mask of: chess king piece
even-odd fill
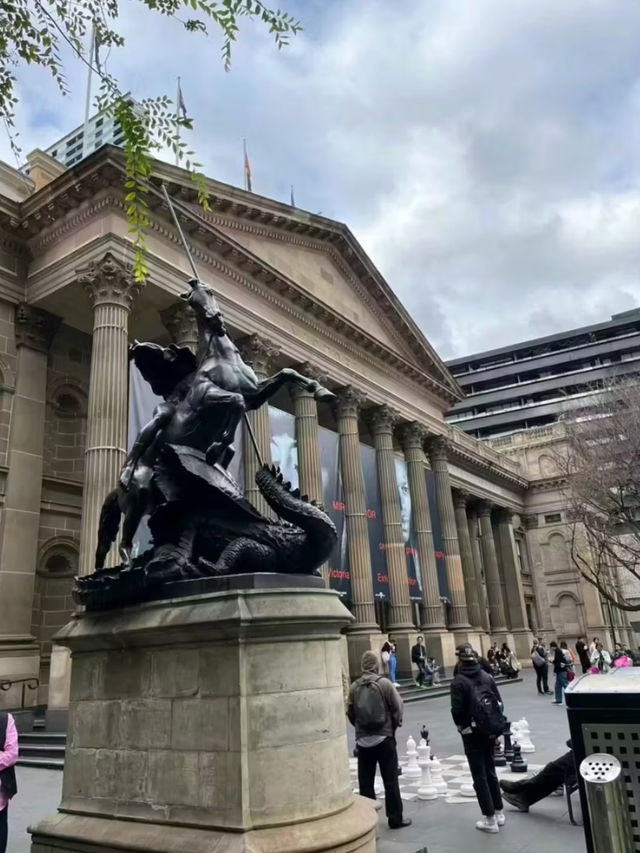
[[[439,795],[446,795],[448,788],[447,782],[444,779],[442,765],[435,755],[431,756],[430,766],[432,783]]]
[[[516,742],[513,747],[514,755],[511,765],[511,771],[514,773],[526,773],[528,768],[527,765],[522,756],[520,744]]]
[[[507,761],[505,757],[503,748],[500,739],[496,738],[494,749],[494,765],[497,767],[507,767]]]
[[[409,737],[407,744],[407,754],[408,762],[403,771],[403,778],[414,779],[421,779],[422,775],[422,771],[418,764],[417,760],[418,754],[415,741],[412,737]]]
[[[419,756],[418,763],[422,772],[421,784],[418,790],[417,795],[420,800],[433,800],[438,798],[438,792],[432,781],[431,774],[430,748],[425,738],[422,738],[417,749]]]

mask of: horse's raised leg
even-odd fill
[[[274,375],[259,382],[256,392],[252,393],[245,392],[245,401],[247,410],[255,410],[259,408],[285,385],[294,385],[312,392],[317,399],[322,400],[332,398],[334,395],[315,380],[308,378],[291,368],[284,368]]]

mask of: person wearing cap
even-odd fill
[[[464,750],[466,755],[483,819],[476,822],[476,829],[489,833],[497,833],[505,821],[502,798],[493,758],[495,737],[485,731],[481,723],[474,718],[474,711],[478,706],[478,701],[486,703],[492,700],[498,715],[502,717],[502,700],[494,679],[483,670],[478,661],[477,655],[469,644],[461,644],[456,649],[459,665],[451,686],[451,711],[453,719],[462,737]]]
[[[403,818],[403,808],[398,779],[398,760],[395,737],[395,730],[402,725],[403,703],[399,694],[389,679],[379,674],[379,663],[377,655],[370,650],[363,654],[361,661],[362,676],[351,685],[347,707],[347,717],[355,729],[357,751],[359,790],[359,795],[376,800],[374,785],[376,768],[379,764],[385,791],[386,815],[390,829],[397,829],[411,825],[411,820]]]

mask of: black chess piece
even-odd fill
[[[420,733],[421,738],[424,739],[427,744],[429,744],[429,732],[425,725],[423,723]]]
[[[516,742],[513,746],[513,751],[514,755],[511,764],[511,772],[516,773],[526,773],[528,768],[528,767],[521,754],[521,746]]]
[[[507,720],[505,723],[503,731],[504,741],[504,755],[505,759],[509,762],[513,760],[514,752],[512,743],[511,738],[511,722]]]
[[[507,767],[507,761],[505,757],[503,752],[502,745],[498,737],[495,742],[494,751],[494,765],[497,767]]]

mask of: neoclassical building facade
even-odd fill
[[[64,703],[63,676],[67,663],[50,638],[73,615],[72,576],[92,571],[101,503],[115,484],[127,450],[131,394],[127,345],[135,339],[193,346],[196,322],[179,298],[191,273],[159,188],[162,180],[180,206],[180,217],[202,279],[214,287],[231,335],[260,376],[290,365],[321,379],[336,395],[335,405],[319,405],[307,392],[284,393],[250,417],[264,459],[274,457],[274,416],[290,423],[300,487],[331,511],[340,533],[339,550],[324,570],[327,583],[340,591],[356,619],[347,636],[349,670],[355,675],[362,649],[379,648],[387,631],[397,640],[400,677],[411,673],[410,648],[420,631],[432,655],[447,665],[453,664],[455,644],[467,639],[484,650],[491,640],[510,643],[527,662],[533,630],[573,640],[581,632],[606,634],[610,625],[599,598],[571,574],[551,530],[546,540],[539,535],[555,505],[521,461],[446,424],[442,416],[463,394],[450,373],[345,225],[210,180],[210,212],[198,208],[192,183],[184,170],[156,163],[146,242],[148,277],[142,285],[131,274],[133,255],[125,218],[123,153],[106,146],[67,171],[40,151],[30,155],[30,178],[0,163],[0,682],[14,682],[0,693],[0,705]],[[241,470],[247,493],[263,510],[253,482],[257,465],[245,435]],[[333,492],[329,485],[332,452],[336,460]]]

